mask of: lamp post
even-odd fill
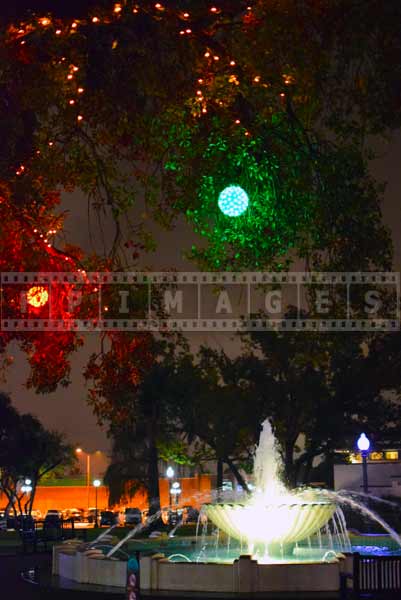
[[[99,479],[95,479],[93,482],[93,486],[95,487],[95,528],[99,527],[98,526],[98,488],[101,484],[101,482]]]
[[[357,445],[362,457],[363,484],[363,490],[365,494],[368,494],[368,482],[367,463],[367,459],[368,453],[370,446],[370,442],[365,433],[361,433],[361,434],[357,441]]]
[[[169,466],[166,471],[166,477],[168,478],[169,496],[169,508],[171,512],[172,506],[172,500],[171,485],[171,481],[174,477],[175,471],[174,473],[174,469],[170,466]]]
[[[79,447],[77,448],[76,449],[76,453],[80,455],[82,454],[86,455],[86,476],[87,496],[87,500],[88,508],[89,510],[90,494],[90,481],[91,461],[91,457],[90,453],[83,451],[83,449]]]
[[[23,485],[21,487],[21,491],[25,494],[29,494],[31,493],[33,488],[32,485],[32,480],[29,478],[25,478],[24,481]],[[27,507],[29,503],[29,499],[28,499],[25,505],[24,509],[26,515],[27,509]]]
[[[178,500],[180,495],[182,491],[180,484],[178,481],[176,481],[172,483],[172,485],[170,491],[171,494],[174,494],[175,498],[175,504],[178,505]]]

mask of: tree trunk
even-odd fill
[[[284,467],[285,471],[284,474],[287,484],[290,488],[294,488],[296,485],[296,475],[294,467],[294,448],[295,442],[288,441],[285,443],[284,460]]]
[[[226,456],[225,460],[236,479],[239,485],[248,493],[249,493],[249,489],[246,482],[239,471],[235,464],[234,464],[232,460],[227,457]]]
[[[160,511],[160,491],[159,486],[158,451],[153,435],[150,440],[148,472],[148,486],[149,508],[149,513],[153,514]]]
[[[218,458],[217,463],[217,480],[216,484],[217,490],[217,498],[219,502],[221,498],[221,494],[223,483],[223,463],[222,459]]]

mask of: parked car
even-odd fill
[[[31,531],[35,530],[35,522],[32,516],[25,514],[21,514],[23,515],[18,515],[15,519],[15,529],[26,531]]]
[[[182,509],[179,509],[175,510],[170,510],[168,514],[168,525],[172,526],[173,527],[177,525],[178,523],[182,521],[183,517],[183,513]]]
[[[71,508],[69,509],[65,509],[62,514],[64,519],[72,519],[72,518],[77,522],[81,522],[83,519],[83,512],[81,509],[75,508]]]
[[[149,509],[144,509],[142,512],[142,520],[145,524],[146,523],[150,515],[150,513]]]
[[[189,505],[187,505],[183,507],[184,514],[183,521],[186,523],[197,523],[199,516],[199,510]]]
[[[62,511],[54,509],[51,509],[47,511],[44,521],[45,526],[57,526],[60,524],[62,517]]]
[[[140,509],[135,507],[136,508],[126,508],[125,510],[124,517],[124,521],[125,525],[137,525],[141,523],[142,521],[142,513]]]
[[[93,523],[95,519],[96,513],[96,508],[94,507],[92,507],[88,509],[86,513],[86,518],[89,523]],[[98,518],[99,516],[101,511],[98,508]]]
[[[17,518],[14,514],[13,510],[9,511],[7,515],[6,510],[2,511],[2,512],[6,521],[6,525],[7,529],[16,529],[16,518]]]
[[[31,511],[31,515],[35,521],[43,519],[42,518],[42,512],[40,510],[36,509]]]
[[[108,511],[101,511],[100,514],[100,527],[105,526],[110,527],[110,526],[118,524],[118,513],[112,512],[114,511],[110,511],[106,510]]]

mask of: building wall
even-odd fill
[[[389,495],[401,497],[401,461],[394,461],[392,462],[368,462],[367,468],[369,493],[379,496],[385,496]],[[363,486],[362,463],[355,464],[342,464],[334,465],[334,476],[335,490],[345,489],[359,492],[363,492]]]
[[[95,507],[95,488],[91,485],[89,489],[85,486],[38,486],[33,508],[41,511],[43,515],[50,509],[62,510],[72,508],[90,508]],[[173,499],[173,506],[180,506],[187,505],[198,506],[204,502],[210,501],[211,484],[209,475],[202,475],[198,477],[179,479],[182,491],[177,505]],[[137,492],[133,498],[127,500],[116,508],[125,508],[126,506],[137,507],[142,510],[148,507],[146,492]],[[159,481],[160,486],[161,506],[169,506],[169,483],[166,478]],[[101,485],[98,489],[98,508],[102,510],[108,507],[108,488]],[[0,493],[0,508],[4,508],[7,503],[6,497]]]

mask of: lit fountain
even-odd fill
[[[197,537],[200,546],[197,551],[183,554],[177,551],[169,557],[159,555],[141,558],[141,589],[146,592],[169,592],[173,595],[179,592],[240,594],[246,597],[253,594],[301,593],[305,594],[324,593],[332,597],[340,592],[341,573],[352,571],[352,555],[346,556],[340,553],[350,549],[343,513],[335,498],[321,491],[309,489],[287,490],[279,478],[280,462],[270,424],[265,420],[256,453],[254,467],[255,491],[248,499],[229,502],[219,502],[203,505],[198,526],[201,532]],[[210,535],[210,522],[218,529]]]
[[[316,592],[326,597],[337,597],[340,591],[341,574],[353,572],[353,556],[341,504],[362,512],[381,525],[400,547],[401,539],[380,516],[345,492],[334,492],[327,490],[304,489],[288,490],[281,481],[279,475],[281,465],[270,423],[266,420],[263,424],[259,444],[255,454],[254,469],[255,490],[250,497],[203,505],[197,527],[198,549],[191,538],[181,542],[169,556],[160,553],[143,555],[140,559],[140,581],[141,591],[152,594],[169,592],[173,598],[179,592],[201,593],[239,594],[246,598],[251,594],[303,593],[308,595]],[[114,546],[107,545],[106,536],[87,546],[71,548],[54,548],[53,571],[76,581],[124,587],[127,578],[128,554],[121,558],[123,544],[143,528],[142,523]],[[174,537],[178,524],[170,533],[170,540]],[[217,527],[210,536],[210,523]],[[101,549],[98,544],[106,541],[106,548]],[[158,551],[167,546],[159,544]],[[199,526],[203,531],[198,535]]]
[[[242,503],[218,503],[204,505],[203,511],[217,527],[231,537],[243,543],[247,543],[249,552],[261,556],[282,556],[291,553],[295,544],[310,537],[321,530],[334,516],[338,508],[335,502],[315,490],[300,490],[292,492],[287,490],[279,478],[280,461],[270,423],[267,419],[263,424],[259,444],[256,451],[254,465],[255,490],[250,499]],[[342,523],[341,514],[337,522]]]

